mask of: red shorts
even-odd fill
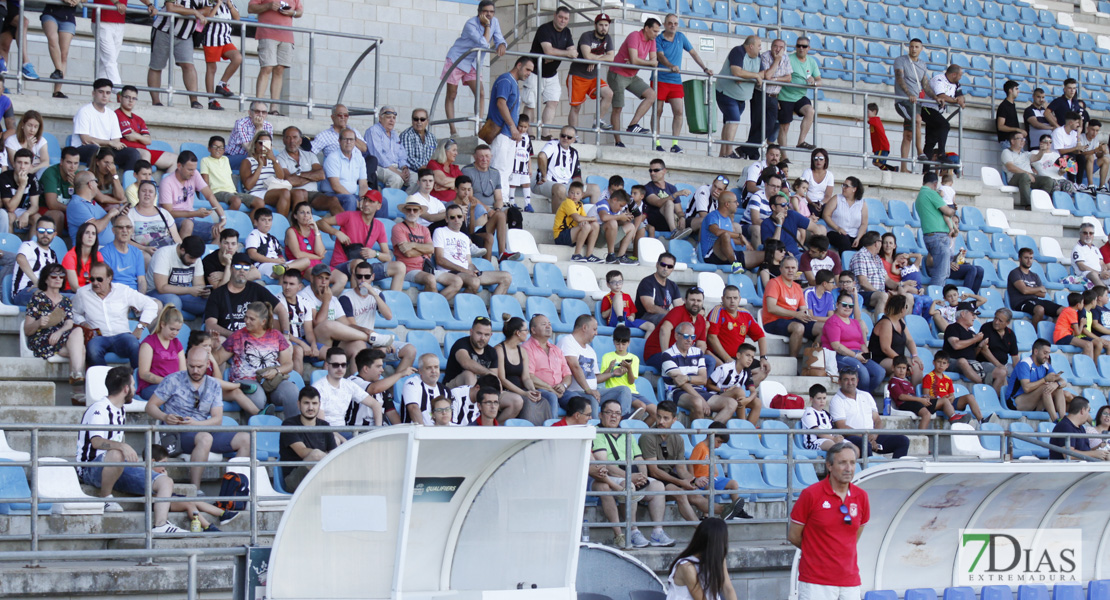
[[[230,52],[237,50],[237,47],[233,44],[229,43],[221,46],[204,46],[205,63],[218,63]]]
[[[684,89],[682,84],[675,84],[662,82],[658,82],[658,87],[657,100],[665,102],[674,99],[684,99]]]
[[[159,159],[164,153],[164,151],[156,150],[152,150],[148,148],[146,149],[150,154],[150,158],[149,162],[153,165],[157,163]]]
[[[595,85],[597,80],[590,78],[585,78],[568,74],[567,79],[567,86],[570,91],[570,106],[579,106],[584,103],[587,96],[591,99],[596,99],[598,88],[606,88],[608,86],[604,78],[600,78],[600,85]]]

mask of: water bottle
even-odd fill
[[[890,415],[891,401],[889,390],[884,391],[883,415],[888,416]]]
[[[590,541],[588,525],[588,520],[584,518],[583,523],[582,532],[582,536],[581,541],[585,543],[589,543]]]
[[[190,529],[191,533],[199,533],[203,531],[202,524],[201,524],[198,516],[194,515],[191,520]]]

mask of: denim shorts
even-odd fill
[[[119,478],[112,489],[135,495],[145,495],[146,473],[143,467],[135,467],[124,467],[123,471]],[[97,488],[101,486],[103,467],[82,467],[80,471],[80,479],[83,483]],[[162,473],[152,472],[150,480],[153,481],[162,476]],[[102,453],[93,462],[103,462],[107,453]]]
[[[55,15],[43,13],[45,14],[40,15],[40,21],[43,25],[48,22],[54,22],[57,26],[58,31],[64,33],[75,34],[76,28],[75,19],[72,15],[67,21],[63,16],[62,20],[57,19]]]
[[[716,95],[716,102],[718,107],[721,112],[724,123],[739,123],[745,108],[745,102],[730,97],[717,90]]]

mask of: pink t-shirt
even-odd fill
[[[373,223],[373,230],[368,237],[368,228],[363,219],[360,211],[346,211],[336,215],[336,222],[342,232],[348,236],[351,244],[361,244],[372,249],[377,244],[379,249],[387,247],[387,241],[384,226],[375,219]],[[331,266],[335,267],[349,261],[342,244],[336,243],[334,247]]]
[[[176,338],[172,339],[167,346],[163,346],[161,340],[157,335],[151,334],[144,339],[141,344],[150,346],[153,351],[153,355],[150,367],[150,373],[161,377],[165,377],[180,370],[178,356],[184,350],[181,342]],[[141,391],[148,387],[155,385],[139,378],[137,391]]]
[[[208,187],[198,170],[195,170],[191,178],[185,182],[181,182],[176,175],[176,166],[173,170],[167,172],[161,181],[160,186],[159,204],[166,207],[170,210],[190,210],[194,208],[193,202],[197,193]]]
[[[294,43],[294,36],[292,31],[280,30],[258,27],[255,36],[256,40],[271,39],[281,42]],[[270,24],[282,26],[293,26],[293,17],[284,15],[276,11],[268,10],[258,14],[258,23],[263,24]],[[301,10],[302,6],[301,0],[283,0],[295,11]],[[263,5],[270,4],[272,0],[250,0],[249,5]]]
[[[864,339],[861,325],[852,318],[846,324],[839,316],[833,315],[826,321],[822,331],[821,340],[822,347],[832,349],[831,342],[839,342],[850,350],[859,351],[864,345]]]
[[[422,244],[432,244],[431,234],[428,228],[418,223],[411,225],[406,221],[395,226],[392,231],[391,241],[394,248],[402,242],[414,242]],[[421,271],[423,267],[424,256],[407,257],[398,251],[395,259],[406,265],[406,272]]]
[[[629,48],[636,48],[639,60],[645,60],[650,53],[656,52],[657,48],[655,40],[648,41],[645,38],[642,30],[630,33],[620,47],[614,59],[615,62],[632,64],[629,58]],[[639,68],[632,68],[610,67],[611,71],[619,75],[627,77],[632,77],[637,75]]]

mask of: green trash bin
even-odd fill
[[[705,80],[699,79],[683,81],[685,110],[688,128],[691,134],[716,133],[717,113],[714,101],[713,87]]]

